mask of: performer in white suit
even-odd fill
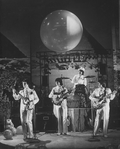
[[[96,115],[94,125],[93,136],[96,136],[98,128],[99,128],[100,120],[103,119],[103,133],[104,137],[107,137],[107,132],[108,128],[109,118],[110,107],[109,103],[110,105],[110,100],[113,100],[115,96],[116,92],[117,91],[112,92],[110,88],[106,88],[106,84],[102,82],[98,82],[98,88],[95,89],[91,94],[89,98],[92,102],[92,103],[96,103],[96,102],[99,98],[100,96],[104,97],[102,99],[105,97],[108,97],[106,98],[105,98],[105,102],[103,102],[103,106],[99,109],[99,107],[96,111]]]
[[[24,80],[23,82],[22,80],[23,89],[19,91],[19,92],[18,94],[14,88],[13,91],[13,96],[15,100],[21,100],[20,103],[20,117],[23,130],[24,139],[25,141],[29,135],[29,138],[33,138],[33,123],[32,125],[33,112],[35,104],[38,103],[39,99],[37,95],[35,90],[30,88],[29,85],[30,85],[28,80]],[[28,132],[28,136],[27,135]]]
[[[56,117],[58,121],[58,134],[61,135],[63,134],[66,135],[68,131],[67,124],[67,101],[65,98],[60,105],[55,105],[53,100],[53,112]],[[63,91],[63,94],[67,92],[67,88],[63,86],[62,79],[60,78],[56,78],[55,82],[56,84],[56,86],[52,88],[52,89],[49,95],[49,98],[55,99],[56,98],[57,100],[57,96],[58,96],[58,98]]]

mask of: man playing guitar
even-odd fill
[[[23,89],[21,90],[17,93],[17,92],[13,87],[13,96],[15,100],[20,100],[18,99],[22,100],[20,102],[20,116],[23,132],[24,138],[22,139],[26,140],[27,138],[27,132],[29,136],[29,138],[33,138],[33,123],[32,125],[33,112],[35,104],[38,103],[39,99],[34,89],[32,89],[28,86],[30,85],[28,80],[24,80],[22,81]],[[28,129],[28,133],[27,131]]]
[[[110,88],[106,88],[106,83],[101,81],[101,83],[99,80],[98,84],[98,88],[96,88],[93,92],[89,97],[89,98],[93,104],[94,105],[93,108],[96,107],[99,107],[97,108],[96,109],[96,115],[94,125],[93,136],[97,136],[96,135],[100,122],[100,120],[103,119],[103,133],[104,137],[107,137],[107,133],[109,120],[109,115],[110,107],[109,103],[110,105],[110,100],[113,100],[115,96],[115,94],[118,92],[114,91],[112,92]],[[100,99],[100,103],[102,103],[100,106],[99,101]],[[96,106],[95,105],[96,103]]]
[[[56,78],[55,82],[56,84],[56,86],[52,88],[52,89],[49,95],[49,98],[52,98],[53,104],[53,111],[54,114],[58,120],[58,134],[61,135],[63,134],[66,135],[68,130],[67,125],[67,101],[66,99],[62,100],[61,104],[55,104],[53,103],[56,103],[57,100],[62,99],[60,98],[64,93],[64,96],[66,92],[67,94],[67,88],[64,87],[62,81],[62,79],[60,78]]]

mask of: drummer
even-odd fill
[[[85,85],[86,87],[87,83],[87,80],[84,76],[85,69],[82,67],[81,66],[78,70],[78,74],[74,76],[71,82],[74,83],[74,87],[73,88],[77,87],[76,86],[76,85],[81,84]]]
[[[77,101],[78,101],[80,102],[76,102],[77,108],[80,108],[78,115],[78,131],[84,131],[86,126],[85,124],[85,120],[87,117],[87,111],[86,106],[87,108],[87,90],[86,86],[87,84],[87,80],[84,76],[85,69],[82,67],[81,66],[78,70],[78,74],[75,75],[72,80],[72,84],[73,82],[74,84],[73,90],[75,90],[74,92],[73,99]],[[72,112],[73,116],[74,115],[73,113],[75,112]]]

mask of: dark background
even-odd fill
[[[52,12],[56,10],[66,10],[70,11],[76,15],[81,21],[83,26],[87,31],[94,38],[106,49],[112,49],[112,42],[111,31],[112,25],[115,25],[116,29],[116,33],[118,37],[118,31],[119,25],[118,27],[119,17],[119,1],[117,0],[63,0],[24,0],[0,0],[0,32],[8,39],[24,54],[29,57],[30,55],[30,47],[32,50],[32,52],[34,56],[36,51],[45,50],[49,50],[43,44],[40,38],[40,27],[42,22],[47,15]]]

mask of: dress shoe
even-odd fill
[[[69,135],[67,133],[63,133],[63,135]]]
[[[26,141],[27,139],[27,137],[24,137],[23,140]]]
[[[109,136],[105,135],[103,136],[106,138]]]
[[[57,133],[58,136],[59,134],[59,136],[63,134],[61,133]]]

